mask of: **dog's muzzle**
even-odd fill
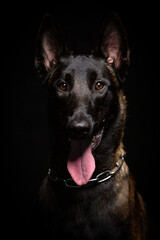
[[[89,121],[85,120],[80,121],[76,120],[74,120],[70,122],[68,129],[68,133],[71,139],[72,138],[83,138],[87,137],[87,136],[90,132],[90,128],[91,130],[90,126]]]
[[[77,110],[70,118],[69,116],[68,122],[68,126],[67,126],[69,137],[72,139],[79,139],[88,138],[90,135],[92,131],[93,127],[93,121],[90,115],[88,115],[85,111],[79,110]]]

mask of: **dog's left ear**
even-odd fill
[[[123,26],[119,17],[116,12],[112,12],[107,18],[104,25],[103,30],[100,36],[97,46],[96,53],[99,55],[104,56],[107,61],[117,72],[120,76],[121,80],[123,81],[125,76],[125,72],[129,64],[129,52],[127,35],[124,26]]]

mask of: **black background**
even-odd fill
[[[159,95],[160,87],[159,83],[160,79],[159,74],[159,20],[158,5],[147,3],[140,6],[134,1],[119,4],[108,2],[101,4],[96,4],[78,1],[71,4],[56,4],[53,0],[52,4],[43,3],[33,7],[24,3],[6,6],[1,8],[2,18],[1,39],[4,41],[1,46],[2,74],[1,86],[2,104],[2,110],[5,103],[5,120],[3,125],[5,148],[5,157],[1,154],[2,174],[2,187],[1,189],[3,229],[6,236],[10,235],[19,237],[23,240],[22,231],[24,236],[30,232],[30,228],[38,191],[40,184],[47,171],[48,148],[49,144],[48,137],[48,117],[47,112],[48,94],[46,89],[37,78],[34,67],[35,41],[36,35],[42,16],[46,13],[51,13],[57,22],[62,28],[66,40],[70,48],[76,52],[88,52],[94,47],[101,24],[108,13],[113,10],[117,11],[127,31],[131,53],[131,64],[127,81],[124,84],[124,89],[128,102],[128,111],[124,142],[127,153],[127,162],[136,180],[138,189],[146,202],[150,215],[154,219],[153,227],[158,229],[159,193],[159,138],[160,130],[159,123],[160,119],[159,114]]]

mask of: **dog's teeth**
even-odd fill
[[[92,141],[93,143],[95,140],[95,136],[93,136]]]

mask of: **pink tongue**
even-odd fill
[[[67,164],[67,168],[72,178],[77,185],[85,185],[90,179],[95,169],[95,161],[91,151],[91,144],[88,145],[88,142],[85,140],[72,140],[71,145],[71,149]]]

